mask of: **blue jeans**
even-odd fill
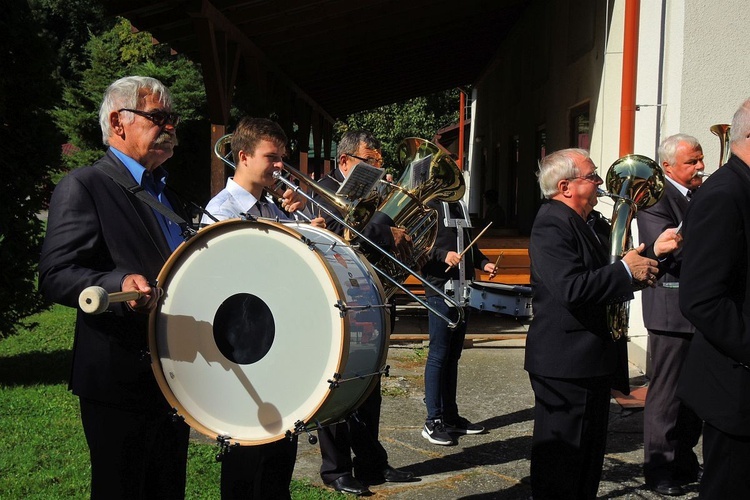
[[[429,311],[428,318],[430,345],[425,368],[425,400],[427,407],[427,420],[433,420],[438,418],[452,422],[459,416],[456,400],[458,369],[458,363],[462,352],[466,331],[466,321],[462,322],[455,330],[450,330],[446,322]],[[450,308],[441,297],[436,296],[427,298],[429,305],[442,314],[452,319],[458,317],[455,308]]]

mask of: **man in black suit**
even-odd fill
[[[667,256],[659,266],[665,272],[659,279],[656,287],[643,289],[642,296],[644,323],[648,331],[649,383],[644,412],[644,474],[647,487],[663,495],[683,495],[683,484],[697,480],[700,468],[694,449],[700,437],[702,422],[690,408],[681,403],[676,396],[677,382],[695,328],[679,311],[679,287],[682,252],[678,250]],[[663,140],[659,149],[660,160],[666,178],[664,195],[656,204],[638,213],[637,219],[640,241],[649,245],[667,228],[676,228],[683,220],[692,192],[701,185],[704,166],[702,148],[697,139],[686,134],[675,134]]]
[[[700,485],[700,496],[702,500],[750,498],[750,365],[750,179],[750,98],[735,113],[731,126],[730,148],[733,155],[728,162],[709,177],[690,202],[683,227],[684,242],[680,286],[680,307],[684,315],[696,328],[679,381],[677,395],[704,420],[703,437],[704,472]]]
[[[635,281],[653,286],[658,269],[656,261],[642,256],[644,245],[626,253],[621,261],[610,264],[608,247],[609,227],[593,209],[597,202],[597,187],[603,183],[586,150],[568,149],[553,153],[542,160],[538,174],[539,184],[547,201],[539,210],[532,229],[529,248],[535,315],[527,336],[525,363],[535,395],[534,422],[531,459],[531,485],[534,500],[550,498],[578,500],[596,498],[605,449],[611,387],[629,394],[626,338],[613,341],[607,322],[607,305],[632,300]],[[652,252],[660,256],[676,248],[678,239],[673,228],[657,240]]]
[[[324,483],[338,491],[359,495],[370,494],[367,484],[378,484],[384,482],[405,482],[414,480],[412,473],[395,469],[389,465],[387,452],[378,439],[380,414],[382,400],[379,381],[375,388],[358,409],[355,415],[345,422],[321,429],[318,433],[322,458],[320,474]],[[339,156],[338,168],[320,180],[319,185],[335,192],[354,166],[361,162],[380,168],[383,164],[379,141],[368,132],[351,131],[344,134],[338,145],[337,152]],[[411,254],[411,239],[405,230],[396,227],[387,215],[377,211],[362,230],[362,234],[380,247],[403,257]],[[326,228],[341,236],[346,228],[324,213]],[[333,204],[319,196],[316,200],[336,214]]]
[[[143,294],[138,300],[111,304],[102,315],[88,315],[79,310],[76,325],[70,390],[79,397],[82,423],[90,452],[92,498],[184,498],[189,429],[187,425],[171,418],[169,405],[160,391],[152,371],[148,347],[148,314],[156,305],[158,294],[151,284],[172,252],[183,240],[177,221],[145,203],[133,193],[141,188],[161,207],[185,214],[179,202],[165,187],[166,171],[160,166],[170,157],[177,142],[175,132],[178,118],[171,110],[172,101],[168,89],[153,78],[131,76],[113,82],[106,91],[99,113],[104,143],[109,146],[107,153],[92,166],[77,169],[60,181],[51,198],[47,231],[41,254],[39,287],[48,299],[70,307],[77,307],[79,294],[86,287],[99,286],[110,292],[137,291]]]

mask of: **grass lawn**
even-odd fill
[[[48,311],[29,317],[17,335],[0,340],[0,498],[17,499],[88,498],[90,481],[88,451],[79,418],[78,399],[67,390],[75,316],[75,310],[55,305]],[[206,444],[190,443],[186,497],[192,499],[219,499],[220,465],[214,460],[218,447]],[[292,496],[296,499],[343,499],[347,496],[315,487],[305,482],[293,481]]]

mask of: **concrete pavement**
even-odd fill
[[[380,437],[388,452],[391,466],[414,472],[421,480],[411,483],[388,483],[371,487],[375,498],[414,499],[527,499],[532,494],[527,482],[531,441],[533,396],[523,364],[526,325],[509,318],[482,313],[471,316],[469,332],[476,339],[464,351],[460,366],[458,401],[462,415],[486,427],[486,434],[459,437],[457,445],[448,447],[433,445],[420,436],[426,412],[423,400],[423,373],[426,356],[426,342],[415,341],[394,343],[389,350],[390,377],[383,379],[383,398]],[[643,449],[642,440],[642,409],[624,409],[612,399],[608,444],[599,498],[632,498],[653,499],[662,497],[645,489],[641,469]],[[294,477],[323,486],[319,476],[320,453],[317,445],[311,445],[301,436]],[[424,317],[401,314],[393,335],[427,331]],[[634,387],[644,384],[644,375],[633,368],[631,382]],[[689,485],[683,499],[697,498],[697,485]],[[502,340],[479,340],[489,332]]]

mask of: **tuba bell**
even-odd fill
[[[448,152],[427,140],[416,138],[407,138],[400,143],[397,149],[398,158],[403,170],[401,178],[378,207],[378,211],[389,216],[397,227],[403,228],[412,238],[413,253],[406,265],[411,268],[417,268],[419,263],[434,246],[438,228],[437,212],[426,205],[433,201],[457,201],[462,198],[465,192],[465,183],[460,170]],[[399,282],[404,282],[410,274],[392,262],[381,257],[368,255],[371,261],[382,268],[384,272]],[[391,297],[398,289],[389,282],[384,285],[386,297]]]
[[[731,152],[729,145],[730,137],[730,130],[731,126],[728,124],[715,124],[710,127],[710,131],[720,139],[720,152],[719,167],[725,164],[729,159]]]
[[[606,178],[607,192],[603,193],[614,199],[613,215],[611,221],[610,244],[610,262],[614,263],[622,258],[626,252],[632,249],[631,224],[639,209],[647,208],[657,203],[663,194],[665,179],[660,166],[653,160],[644,156],[632,154],[616,160],[609,168]],[[613,341],[627,336],[629,323],[629,302],[607,305],[607,316],[608,324]]]

